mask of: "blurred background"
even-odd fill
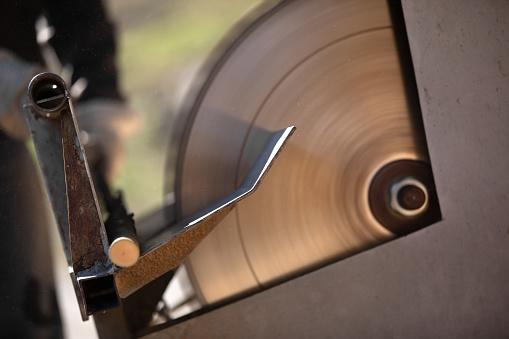
[[[118,47],[117,64],[119,70],[121,89],[131,106],[141,112],[144,123],[140,132],[127,143],[128,159],[122,175],[115,181],[114,186],[123,190],[128,208],[139,217],[162,206],[165,190],[172,190],[171,184],[165,189],[165,170],[171,129],[179,112],[179,108],[192,82],[193,77],[206,57],[231,26],[253,7],[258,1],[254,0],[226,0],[216,1],[194,0],[107,0],[105,2],[110,18],[116,26]],[[53,244],[56,264],[57,292],[64,324],[64,331],[67,338],[98,338],[92,321],[82,322],[58,235],[54,228]]]
[[[124,172],[115,184],[125,190],[128,206],[139,215],[161,206],[163,194],[164,172],[169,135],[180,105],[186,94],[195,73],[211,50],[234,23],[258,1],[252,0],[224,0],[220,1],[188,0],[147,0],[143,1],[129,0],[107,0],[106,4],[111,18],[117,26],[118,48],[117,64],[119,68],[121,88],[130,104],[143,113],[144,124],[140,133],[128,143],[129,159]]]

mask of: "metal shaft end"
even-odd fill
[[[28,89],[28,96],[34,111],[44,118],[56,118],[59,116],[62,109],[66,104],[67,98],[69,98],[66,84],[58,75],[51,73],[40,73],[33,78],[30,83]]]
[[[412,177],[407,177],[392,185],[391,190],[391,196],[390,205],[394,211],[406,217],[413,217],[422,214],[428,207],[428,192],[425,186],[418,180]]]
[[[117,266],[122,267],[130,267],[136,264],[140,256],[140,250],[138,242],[128,237],[119,237],[114,240],[111,244],[108,252],[110,260]]]

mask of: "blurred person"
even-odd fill
[[[41,71],[49,70],[55,72],[56,64],[62,63],[64,73],[72,74],[71,83],[87,84],[79,89],[80,101],[75,106],[79,127],[86,132],[89,147],[87,153],[91,167],[96,166],[109,181],[121,170],[124,154],[123,142],[139,127],[138,115],[126,105],[119,90],[115,60],[116,47],[113,27],[100,0],[79,1],[49,0],[37,0],[27,1],[16,0],[3,3],[0,13],[0,226],[2,233],[0,240],[0,333],[7,338],[62,338],[61,322],[55,292],[47,230],[47,216],[45,196],[37,176],[37,172],[25,143],[29,136],[22,110],[22,104],[26,99],[26,92],[30,79]],[[45,26],[36,31],[36,24]],[[48,53],[48,43],[52,46]]]

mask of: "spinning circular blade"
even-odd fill
[[[380,224],[370,211],[369,187],[376,173],[387,164],[403,159],[427,161],[424,139],[414,103],[408,98],[390,12],[386,0],[321,0],[317,1],[284,1],[274,6],[249,25],[228,48],[222,48],[220,57],[206,76],[206,80],[188,113],[188,123],[179,159],[177,179],[177,200],[182,217],[190,215],[230,192],[238,185],[260,150],[270,132],[292,125],[297,126],[297,131],[258,193],[245,201],[213,231],[185,262],[203,303],[216,303],[240,294],[249,293],[392,239],[395,235]]]

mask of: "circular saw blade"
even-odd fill
[[[180,156],[177,180],[177,198],[182,216],[188,216],[234,190],[256,157],[270,132],[292,125],[297,127],[296,133],[257,193],[241,204],[199,245],[185,263],[203,303],[213,304],[241,294],[250,293],[391,239],[394,235],[378,223],[371,213],[368,200],[369,185],[376,172],[386,164],[396,160],[406,159],[427,161],[421,135],[415,125],[407,96],[390,13],[385,0],[320,0],[316,1],[283,1],[262,15],[245,30],[215,63],[189,112],[189,122]]]

